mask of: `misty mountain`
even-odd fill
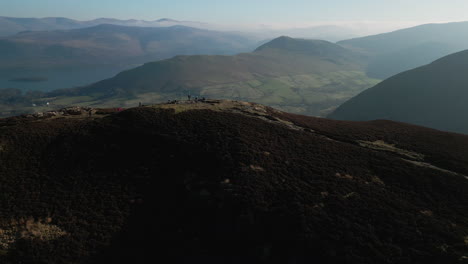
[[[448,131],[468,133],[468,84],[468,50],[447,56],[432,63],[394,76],[363,92],[340,106],[330,117],[335,119],[350,120],[365,120],[386,119],[411,123]]]
[[[233,56],[179,56],[169,59],[148,63],[134,69],[122,72],[113,78],[107,79],[88,86],[74,89],[57,90],[43,95],[39,102],[49,102],[53,105],[65,106],[72,104],[99,106],[136,105],[140,102],[147,104],[163,101],[185,98],[189,95],[211,98],[223,98],[258,102],[295,112],[323,116],[343,102],[367,88],[376,84],[377,80],[370,79],[363,73],[364,63],[359,55],[338,45],[326,41],[295,39],[287,37],[280,37],[257,48],[254,52],[240,54]],[[4,105],[4,112],[14,109],[25,112],[39,109],[21,108],[17,103],[10,106]]]
[[[369,56],[369,64],[367,72],[370,76],[375,78],[384,79],[401,72],[427,64],[439,58],[468,48],[468,22],[458,22],[456,23],[434,24],[428,24],[377,35],[347,40],[338,42],[339,45],[359,51]]]
[[[235,54],[240,52],[252,50],[257,42],[237,34],[212,31],[180,26],[164,27],[158,28],[130,27],[105,24],[97,26],[81,29],[33,32],[25,32],[9,37],[0,38],[0,68],[51,66],[80,65],[132,64],[168,58],[178,55],[209,54]]]
[[[60,17],[38,18],[26,18],[4,17],[0,17],[0,36],[4,36],[13,35],[20,32],[27,31],[42,31],[65,30],[91,27],[103,24],[110,24],[124,26],[153,27],[166,27],[178,25],[183,26],[202,28],[208,27],[208,24],[199,22],[181,21],[165,18],[152,21],[138,20],[134,19],[126,20],[122,20],[110,18],[102,18],[86,21],[81,21]]]
[[[168,18],[164,18],[152,21],[132,19],[128,20],[122,20],[110,18],[102,18],[86,21],[81,21],[65,18],[54,17],[50,18],[26,18],[0,17],[0,36],[7,36],[26,31],[43,31],[60,30],[75,29],[96,26],[102,24],[110,24],[124,26],[153,27],[168,27],[177,25],[210,30],[234,32],[241,33],[257,40],[266,39],[272,39],[284,35],[298,38],[321,39],[333,42],[354,37],[361,36],[358,30],[343,26],[331,25],[326,25],[303,27],[288,27],[281,29],[266,25],[262,26],[255,25],[245,26],[225,25],[193,21],[180,21]]]
[[[347,27],[332,25],[320,25],[322,26],[305,27],[301,27],[281,29],[267,29],[259,30],[258,34],[263,35],[264,33],[264,37],[269,37],[271,36],[276,38],[278,36],[284,35],[295,38],[318,39],[327,41],[334,42],[359,36],[360,35],[357,31]]]

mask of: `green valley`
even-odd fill
[[[182,100],[188,96],[253,101],[293,112],[319,116],[324,116],[346,100],[364,90],[377,84],[379,80],[368,78],[364,72],[364,60],[355,53],[335,44],[325,41],[296,39],[280,37],[260,47],[251,53],[245,53],[233,56],[177,56],[171,59],[148,63],[134,69],[122,72],[113,78],[80,88],[59,90],[45,93],[28,103],[19,111],[41,111],[41,107],[31,107],[32,103],[43,106],[47,101],[53,106],[60,107],[72,104],[76,105],[97,107],[134,106],[140,103],[147,104],[170,100]],[[2,112],[8,112],[8,105],[4,105]],[[10,109],[18,109],[18,105],[14,104]]]

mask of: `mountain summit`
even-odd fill
[[[284,52],[298,53],[300,54],[312,56],[335,57],[352,54],[352,52],[340,46],[330,42],[321,40],[316,40],[298,39],[282,36],[271,41],[257,48],[255,51],[258,52],[270,50],[276,50]]]
[[[158,22],[168,22],[175,23],[179,23],[180,21],[175,20],[167,18],[163,18],[155,21]]]

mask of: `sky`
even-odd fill
[[[48,17],[55,16],[66,17],[81,20],[86,20],[103,17],[123,19],[136,19],[153,20],[161,18],[170,18],[178,20],[198,21],[222,24],[252,24],[285,25],[302,25],[313,23],[324,24],[328,23],[365,22],[394,23],[417,23],[459,21],[468,20],[468,0],[462,0],[0,0],[0,16],[23,17]]]

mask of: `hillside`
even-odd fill
[[[124,64],[128,65],[142,63],[154,60],[166,59],[176,55],[211,54],[224,55],[253,50],[257,41],[238,34],[212,31],[180,26],[154,28],[144,27],[132,27],[104,24],[97,26],[79,29],[31,32],[26,32],[8,37],[0,38],[0,69],[20,67],[24,68],[39,67],[55,67],[87,65],[103,65]]]
[[[51,105],[62,106],[76,104],[95,107],[134,106],[141,102],[145,104],[184,99],[189,95],[210,98],[218,98],[254,101],[298,113],[305,113],[313,115],[324,115],[332,109],[363,90],[374,85],[377,81],[366,77],[362,70],[361,58],[354,53],[330,42],[315,40],[305,40],[280,37],[258,48],[253,53],[245,53],[233,56],[177,56],[171,59],[147,63],[140,67],[123,72],[114,77],[88,86],[75,89],[59,90],[42,95],[42,98],[19,100],[10,107],[5,103],[4,112],[10,109],[24,112],[38,110],[30,107],[31,101],[41,104],[48,101]],[[26,108],[21,108],[21,102],[27,102]]]
[[[380,83],[374,87],[363,92],[340,106],[330,117],[335,119],[352,120],[363,120],[386,119],[412,123],[442,130],[464,133],[468,133],[468,106],[466,102],[468,98],[468,77],[466,73],[468,69],[468,51],[463,51],[445,57],[425,66],[399,74]]]
[[[384,79],[394,75],[429,63],[446,55],[468,49],[468,22],[457,22],[455,23],[433,24],[427,24],[410,28],[399,30],[393,32],[341,41],[337,44],[359,51],[369,56],[369,64],[367,70],[369,76],[380,79]]]
[[[352,264],[395,263],[465,263],[468,255],[468,151],[468,137],[391,121],[359,122],[343,122],[284,113],[261,105],[243,102],[210,100],[133,108],[119,112],[115,110],[70,108],[38,115],[0,119],[0,262],[5,263],[143,263],[163,261],[173,263],[346,263]]]

